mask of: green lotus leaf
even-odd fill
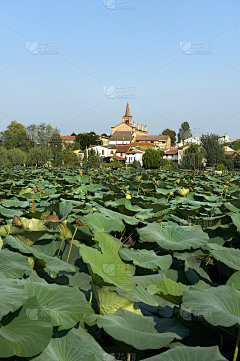
[[[184,361],[188,360],[195,361],[227,361],[227,359],[225,358],[220,354],[218,346],[208,347],[190,347],[186,346],[182,345],[184,346],[177,346],[170,350],[158,355],[142,360],[143,361],[174,361],[172,360],[180,361]]]
[[[103,327],[106,332],[114,338],[124,342],[140,350],[151,349],[159,349],[170,343],[174,339],[181,339],[188,334],[188,330],[183,327],[178,321],[170,319],[160,319],[158,323],[155,323],[153,318],[139,315],[120,308],[116,313],[105,316],[100,316],[97,320],[98,327]]]
[[[156,242],[161,248],[174,250],[178,250],[195,249],[206,244],[209,240],[207,233],[203,233],[201,226],[189,226],[183,227],[176,225],[162,226],[157,223],[151,223],[145,227],[137,230],[140,235],[140,239],[145,242]]]
[[[94,287],[94,288],[96,292],[96,296],[98,303],[100,314],[101,315],[105,316],[109,314],[115,313],[119,308],[122,308],[129,311],[137,314],[142,315],[141,311],[137,303],[119,295],[115,292],[110,291],[108,288],[104,288]]]
[[[113,361],[117,360],[112,356],[106,353],[99,345],[91,335],[79,327],[78,329],[74,328],[63,337],[58,337],[52,338],[49,344],[45,350],[37,357],[32,359],[32,361],[45,361],[49,360],[58,361]],[[92,357],[95,356],[95,358]]]
[[[165,270],[169,269],[172,263],[172,259],[171,255],[161,256],[156,255],[156,254],[153,250],[147,251],[149,250],[142,250],[132,251],[128,249],[119,249],[119,253],[121,258],[126,261],[133,261],[134,264],[139,266],[143,268],[152,269],[158,267],[161,269]]]
[[[62,261],[56,257],[52,257],[47,255],[43,253],[38,252],[37,250],[24,244],[19,240],[16,238],[12,236],[7,236],[4,240],[4,244],[9,244],[12,248],[17,249],[21,252],[25,254],[30,254],[34,255],[37,259],[42,260],[42,266],[46,268],[50,271],[58,273],[63,273],[64,271],[69,272],[76,272],[76,267],[68,263]]]
[[[212,243],[208,245],[208,247],[212,255],[218,260],[225,264],[229,267],[235,270],[240,270],[240,251],[239,249],[231,248],[227,248],[217,244],[212,244]]]
[[[13,252],[7,249],[4,249],[0,250],[0,275],[1,275],[8,278],[20,278],[26,273],[27,275],[31,273],[32,271],[31,267],[28,261],[28,257],[15,252]]]
[[[88,226],[89,226],[93,233],[102,232],[106,233],[110,233],[112,231],[123,231],[125,227],[121,219],[115,219],[109,218],[105,216],[100,213],[92,213],[94,214],[89,214],[83,218],[85,224],[86,222]]]
[[[0,205],[0,214],[5,217],[8,218],[14,218],[12,217],[16,216],[20,217],[21,216],[23,212],[19,210],[14,210],[7,208],[5,208]]]
[[[188,292],[184,292],[183,296],[183,300],[182,309],[192,313],[197,316],[203,316],[206,320],[206,321],[215,326],[222,326],[229,327],[240,323],[240,292],[235,289],[232,284],[216,287],[211,287],[207,289],[199,289],[191,287]]]
[[[236,271],[238,272],[233,273],[229,278],[226,284],[233,284],[234,288],[239,291],[240,291],[240,271]]]
[[[31,297],[23,307],[17,317],[16,317],[9,323],[3,326],[0,322],[0,357],[5,358],[10,357],[15,355],[21,357],[31,357],[43,351],[47,346],[52,336],[53,331],[49,317],[45,316],[41,314],[41,307],[35,297]]]
[[[240,232],[240,213],[233,213],[235,214],[231,214],[231,217],[234,224],[237,228],[237,231]]]
[[[24,286],[29,292],[30,296],[36,296],[37,300],[41,306],[42,312],[51,316],[51,322],[52,326],[61,326],[61,329],[68,329],[74,326],[81,320],[84,315],[88,316],[90,313],[94,313],[90,303],[86,301],[85,295],[76,287],[60,286],[55,284],[51,284],[38,282],[25,282]]]
[[[0,320],[1,320],[3,316],[7,315],[10,311],[13,312],[20,308],[26,302],[29,297],[29,293],[26,289],[25,290],[23,285],[19,285],[16,280],[8,279],[10,278],[5,278],[5,280],[1,279],[0,290],[0,302],[1,306],[0,311]]]
[[[119,244],[108,237],[106,240],[111,240],[105,244],[104,250],[102,249],[102,253],[96,249],[86,246],[82,244],[79,250],[84,262],[91,265],[92,271],[98,275],[106,282],[110,284],[113,284],[119,287],[127,290],[131,290],[134,288],[134,284],[129,276],[133,273],[129,267],[129,266],[122,262],[122,261],[118,254]],[[108,235],[104,234],[105,238]]]

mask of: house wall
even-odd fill
[[[89,155],[90,150],[93,149],[98,152],[100,156],[105,157],[109,156],[114,154],[116,150],[107,148],[102,146],[93,146],[95,147],[88,148],[87,152],[88,152]]]

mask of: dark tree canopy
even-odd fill
[[[188,169],[199,169],[203,167],[204,161],[205,161],[206,153],[205,149],[201,146],[197,144],[193,144],[192,142],[188,148],[184,150],[183,155],[181,162],[182,167]]]
[[[184,141],[186,139],[192,136],[192,135],[189,124],[188,122],[183,122],[181,125],[181,126],[178,133],[178,142]]]
[[[166,129],[162,132],[162,135],[169,135],[171,139],[171,145],[175,145],[176,143],[176,132],[168,128]]]
[[[102,141],[99,137],[99,136],[95,134],[91,134],[94,132],[90,133],[81,133],[76,136],[76,140],[74,141],[78,142],[79,146],[80,149],[83,150],[87,148],[89,148],[90,145],[102,145]]]
[[[156,149],[149,148],[148,147],[143,155],[143,167],[146,169],[158,169],[163,163],[163,156],[164,152],[155,150]]]
[[[207,164],[209,166],[215,166],[218,164],[223,162],[224,156],[224,146],[219,141],[219,136],[216,134],[208,134],[206,135],[202,135],[201,139],[202,145],[206,152]]]

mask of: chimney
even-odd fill
[[[147,132],[147,125],[145,125],[145,132]]]
[[[139,122],[138,124],[138,131],[139,129]]]
[[[135,120],[133,123],[133,127],[135,127]]]
[[[143,130],[143,122],[142,124],[142,132]]]
[[[124,122],[124,116],[122,119],[122,122]]]

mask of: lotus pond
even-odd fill
[[[0,360],[69,361],[111,361],[115,360],[136,361],[203,361],[237,360],[240,334],[240,176],[235,174],[220,175],[133,170],[86,171],[57,169],[14,168],[0,170]]]

